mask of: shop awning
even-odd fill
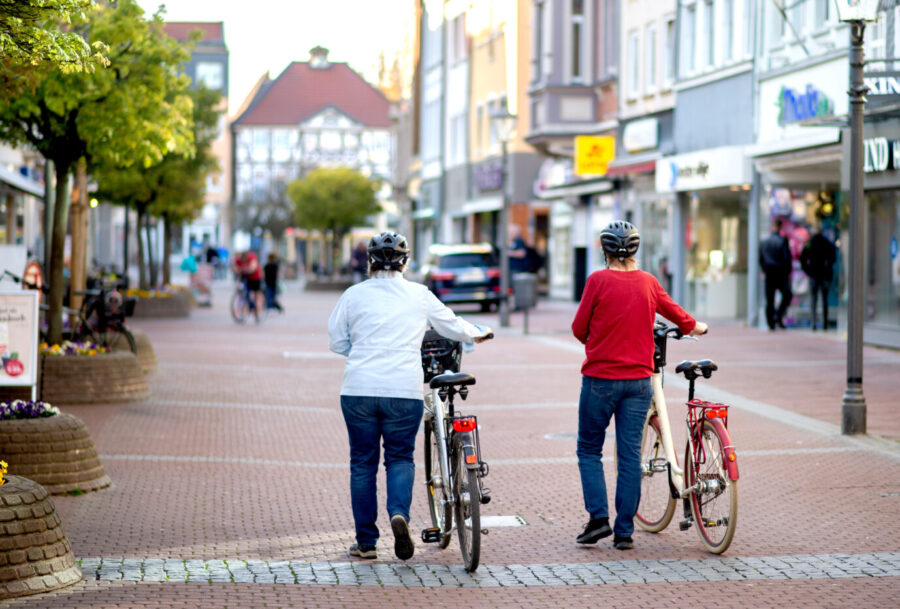
[[[33,195],[37,197],[44,197],[44,186],[33,180],[15,171],[8,169],[6,166],[0,165],[0,182],[24,193]]]
[[[762,143],[751,146],[747,148],[748,156],[755,157],[760,157],[779,154],[786,152],[818,147],[833,144],[840,141],[841,131],[839,128],[816,128],[818,132],[810,135],[798,138],[792,138]]]
[[[469,201],[463,204],[462,209],[465,214],[473,214],[477,213],[497,211],[501,209],[503,205],[502,197],[498,196],[492,196],[479,199],[473,201]]]
[[[414,220],[425,220],[434,218],[436,214],[434,208],[426,208],[413,211],[411,215]]]
[[[610,162],[606,177],[651,173],[655,172],[656,166],[656,160],[662,157],[658,151],[651,154],[637,155],[621,159],[617,159]]]
[[[564,198],[590,194],[609,192],[613,190],[614,186],[613,182],[603,175],[603,177],[577,181],[546,188],[537,193],[538,197],[543,200]]]

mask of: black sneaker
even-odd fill
[[[377,555],[376,546],[363,544],[352,544],[348,551],[349,555],[366,559],[376,559]]]
[[[619,550],[629,550],[634,548],[633,540],[630,536],[628,537],[620,537],[616,536],[614,539],[614,547]]]
[[[608,518],[591,519],[585,527],[584,531],[576,538],[576,542],[580,544],[595,544],[601,539],[612,534],[612,530],[608,523]]]
[[[412,557],[414,553],[414,543],[410,534],[408,522],[401,514],[396,514],[391,517],[391,526],[395,539],[394,551],[398,559],[406,560]]]

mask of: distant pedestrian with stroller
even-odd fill
[[[790,283],[790,277],[792,269],[792,259],[788,240],[781,233],[783,221],[779,218],[775,218],[772,223],[772,229],[769,235],[761,241],[759,249],[759,262],[765,278],[766,318],[770,330],[774,330],[778,327],[785,328],[784,317],[791,303],[793,296]],[[776,310],[775,303],[775,296],[776,292],[780,293],[780,301]]]
[[[582,382],[578,413],[577,456],[585,507],[590,519],[576,539],[578,544],[595,544],[601,539],[614,534],[613,545],[619,551],[633,548],[634,519],[639,504],[641,491],[641,448],[642,434],[653,393],[651,382],[654,350],[653,327],[657,313],[675,323],[681,332],[695,336],[706,333],[707,325],[694,319],[672,300],[654,276],[638,269],[635,258],[640,242],[639,230],[628,222],[614,221],[602,230],[600,239],[608,268],[590,274],[572,325],[572,333],[585,347],[586,358],[581,366]],[[607,429],[614,416],[615,422],[617,469],[614,525],[610,527],[607,491],[602,460]]]
[[[833,267],[836,261],[836,247],[822,232],[820,228],[806,244],[801,252],[800,259],[801,267],[810,280],[810,295],[811,299],[810,310],[811,330],[817,330],[817,318],[816,318],[818,299],[821,296],[823,307],[822,329],[827,330],[829,326],[828,303],[829,292],[833,276]]]

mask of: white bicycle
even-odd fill
[[[649,532],[656,533],[666,528],[673,517],[678,498],[684,502],[684,519],[679,524],[680,530],[686,530],[695,524],[703,545],[712,553],[721,554],[729,547],[737,526],[739,476],[736,453],[727,428],[728,405],[694,399],[694,385],[697,377],[710,378],[717,365],[712,360],[682,361],[675,369],[676,373],[683,373],[689,382],[689,393],[686,418],[687,434],[683,467],[678,466],[664,393],[662,375],[666,362],[666,342],[669,337],[680,339],[684,336],[678,329],[657,321],[654,328],[655,354],[652,380],[653,397],[643,432],[641,455],[642,476],[640,502],[636,516],[637,525]]]

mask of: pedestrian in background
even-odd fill
[[[350,263],[352,275],[352,281],[354,285],[365,280],[367,273],[368,258],[366,246],[364,242],[358,242],[351,254],[351,258]]]
[[[590,275],[572,325],[572,333],[585,347],[586,358],[581,369],[583,375],[578,415],[577,455],[585,506],[590,519],[576,541],[581,544],[593,544],[614,533],[614,548],[622,550],[633,548],[633,521],[640,501],[641,481],[641,439],[653,392],[651,381],[654,353],[653,328],[657,312],[674,322],[683,333],[697,336],[707,331],[706,324],[696,321],[671,299],[654,276],[638,269],[634,258],[640,243],[639,231],[628,222],[614,221],[604,228],[600,236],[607,267]],[[608,426],[615,416],[617,469],[614,528],[609,526],[608,498],[602,462],[602,451]]]
[[[833,266],[836,260],[836,246],[822,233],[821,226],[802,249],[800,257],[801,267],[810,280],[810,293],[811,301],[810,310],[811,330],[817,330],[816,314],[818,297],[821,296],[823,307],[823,330],[827,330],[829,325],[828,306],[828,297],[833,274]]]
[[[784,317],[791,302],[793,295],[790,284],[790,276],[792,269],[792,260],[788,240],[781,235],[782,223],[781,218],[775,218],[772,223],[772,232],[761,241],[759,249],[759,261],[765,277],[766,317],[770,330],[774,330],[778,327],[785,328]],[[775,293],[780,292],[780,300],[778,308],[775,307]]]
[[[422,340],[429,325],[445,337],[468,343],[479,342],[491,331],[464,321],[438,300],[424,284],[407,281],[402,275],[410,258],[407,240],[397,233],[385,232],[372,238],[367,246],[368,279],[347,289],[340,298],[329,320],[330,350],[347,357],[340,397],[342,411],[348,431],[350,450],[350,486],[356,541],[349,549],[350,556],[371,559],[377,558],[376,543],[379,537],[376,479],[382,442],[384,447],[387,490],[387,510],[394,538],[394,554],[404,561],[414,555],[414,543],[408,526],[414,476],[414,457],[415,440],[423,415],[423,373],[420,354]]]
[[[277,300],[278,292],[278,285],[280,265],[278,257],[276,253],[270,252],[267,257],[267,262],[264,269],[265,296],[268,309],[276,309],[281,313],[285,312],[282,306]]]

